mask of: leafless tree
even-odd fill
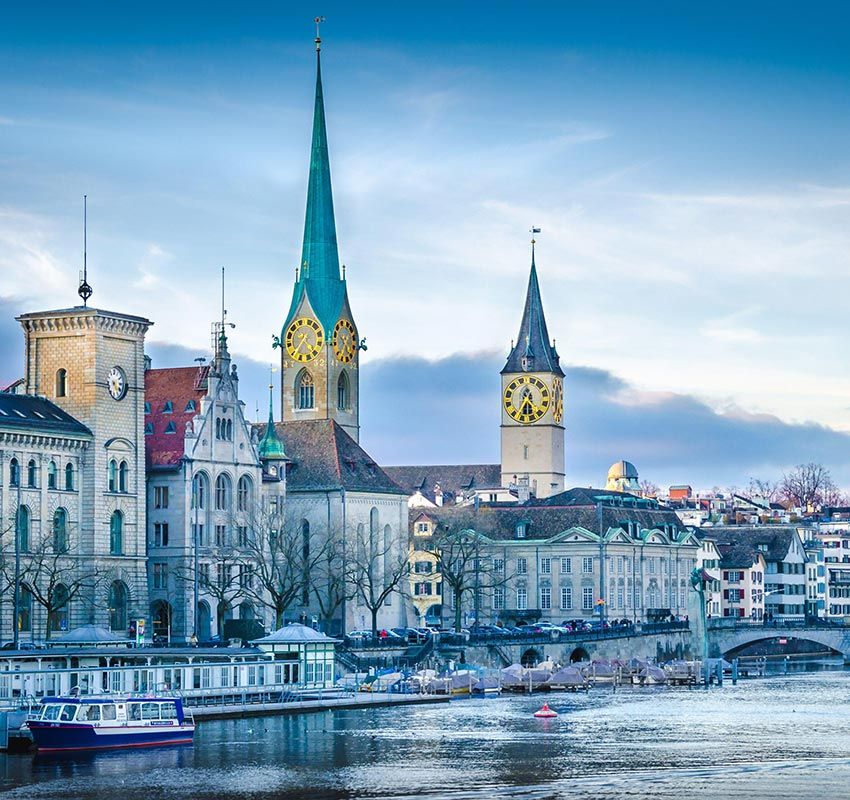
[[[311,586],[326,631],[329,630],[336,613],[350,595],[349,588],[346,583],[346,573],[343,542],[339,538],[330,536],[312,566]]]
[[[43,608],[45,613],[45,640],[50,640],[52,632],[58,628],[59,613],[82,595],[94,597],[105,576],[95,560],[82,557],[78,547],[77,537],[73,536],[68,526],[54,523],[54,529],[26,542],[22,542],[23,549],[20,554],[19,581],[19,591],[25,587],[34,603]],[[14,590],[15,581],[14,543],[9,543],[4,536],[2,557],[0,561],[4,587]]]
[[[222,636],[225,616],[239,597],[244,594],[240,587],[240,578],[245,560],[238,548],[225,544],[212,547],[201,547],[198,565],[198,579],[200,592],[209,596],[215,601],[215,611],[218,635]],[[175,578],[187,584],[193,584],[195,579],[195,569],[193,564],[175,570]]]
[[[441,574],[444,587],[448,586],[452,593],[454,612],[454,627],[457,632],[461,629],[462,612],[464,597],[468,594],[478,595],[478,604],[480,608],[480,593],[503,585],[508,581],[503,563],[499,571],[487,552],[480,535],[468,527],[464,527],[460,526],[441,526],[432,539],[430,547],[437,559],[436,570]]]
[[[658,484],[648,479],[642,479],[639,484],[641,497],[649,498],[653,498],[658,496],[660,492],[660,488]]]
[[[828,469],[821,464],[811,463],[797,465],[793,470],[783,476],[780,486],[780,491],[783,499],[804,510],[824,504],[827,496],[834,498],[837,488]]]
[[[385,601],[395,593],[400,593],[401,585],[408,572],[407,550],[370,527],[359,526],[354,539],[352,551],[347,555],[346,572],[349,583],[350,597],[359,599],[370,610],[372,635],[377,637],[377,616]]]
[[[244,529],[244,540],[236,542],[245,563],[252,568],[251,580],[242,587],[243,593],[272,612],[275,629],[282,626],[287,609],[295,605],[308,605],[316,568],[324,560],[328,540],[324,533],[312,532],[306,520],[293,522],[258,506],[251,511]]]
[[[779,480],[761,479],[751,477],[748,484],[747,493],[750,498],[757,496],[765,498],[770,503],[777,503],[781,498],[781,485]]]

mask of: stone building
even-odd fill
[[[214,357],[208,365],[146,370],[145,433],[148,468],[147,500],[149,509],[148,544],[151,615],[155,636],[183,642],[193,635],[202,641],[224,633],[223,623],[230,619],[270,621],[258,583],[257,571],[267,524],[282,516],[286,485],[282,454],[272,452],[272,442],[265,441],[265,448],[272,456],[264,466],[256,433],[245,418],[239,397],[236,365],[232,363],[222,325],[219,329]]]
[[[623,618],[642,621],[687,614],[690,573],[697,563],[699,541],[678,519],[675,513],[659,506],[657,502],[628,494],[589,489],[571,489],[545,499],[533,499],[523,504],[480,504],[476,507],[432,509],[422,512],[435,521],[434,538],[461,530],[474,532],[480,539],[480,570],[487,575],[478,582],[484,586],[477,601],[472,590],[465,601],[464,614],[469,619],[477,609],[479,621],[512,623],[536,620]],[[443,581],[443,618],[450,617],[454,599]],[[471,588],[478,579],[472,571],[467,578]]]
[[[151,323],[144,318],[82,306],[63,310],[30,313],[17,317],[24,331],[25,375],[18,394],[2,395],[0,418],[3,475],[2,516],[4,527],[18,528],[21,586],[18,604],[19,634],[43,639],[48,626],[55,630],[86,622],[109,626],[113,631],[127,632],[133,619],[146,617],[148,606],[145,536],[145,468],[143,442],[144,408],[144,337]],[[3,604],[3,631],[11,631],[10,615],[13,604]]]

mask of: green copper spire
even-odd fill
[[[327,335],[331,332],[338,318],[345,294],[345,283],[341,278],[334,213],[320,61],[320,40],[317,36],[317,60],[316,87],[306,212],[300,269],[284,330],[292,319],[302,298],[306,294]]]
[[[277,434],[273,414],[273,384],[270,382],[269,414],[267,426],[258,448],[259,456],[261,460],[286,460],[286,456],[283,443]]]

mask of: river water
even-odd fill
[[[208,722],[198,727],[194,746],[105,753],[76,757],[0,756],[0,793],[9,798],[84,798],[142,800],[205,798],[494,798],[678,798],[770,799],[841,798],[850,796],[850,672],[838,670],[749,680],[710,689],[595,689],[586,694],[558,694],[453,700],[449,705],[414,706]],[[560,713],[556,720],[536,720],[532,715],[545,699]]]

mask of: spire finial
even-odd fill
[[[78,291],[79,296],[83,299],[84,307],[87,306],[87,302],[93,293],[93,288],[87,283],[87,195],[84,196],[84,265],[80,280]]]
[[[535,248],[536,240],[533,236],[541,232],[541,228],[532,226],[529,232],[532,233],[531,243],[532,247],[532,263],[534,262]]]
[[[314,18],[314,22],[316,26],[316,33],[315,42],[317,54],[321,49],[320,25],[325,22],[325,16],[318,16]]]

